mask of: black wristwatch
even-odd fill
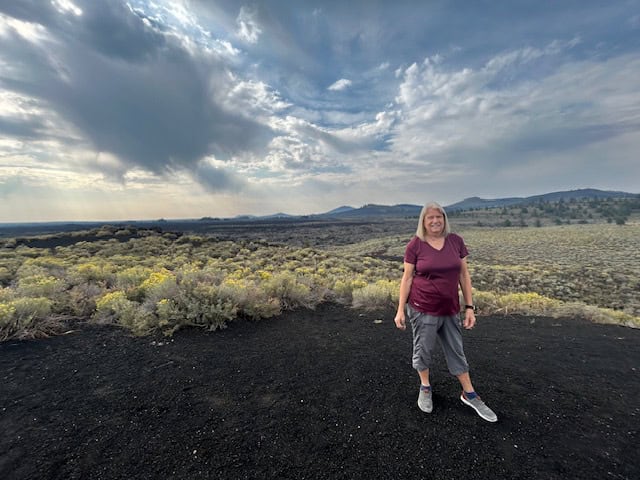
[[[468,309],[469,309],[473,310],[474,314],[477,312],[477,307],[474,305],[465,305],[465,310]]]

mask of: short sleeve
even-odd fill
[[[418,237],[414,237],[407,245],[406,250],[405,248],[404,262],[416,265],[417,261],[417,243]]]
[[[466,246],[462,237],[456,235],[457,238],[459,242],[459,255],[461,259],[467,257],[469,254],[468,250]]]

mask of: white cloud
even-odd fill
[[[283,100],[278,92],[273,90],[266,84],[260,81],[238,79],[234,75],[230,74],[231,81],[228,90],[224,91],[224,96],[219,96],[221,103],[230,110],[240,112],[245,115],[251,117],[270,115],[281,111],[291,106],[291,104]]]
[[[69,0],[55,0],[51,2],[62,12],[70,12],[77,16],[82,15],[82,10]]]
[[[40,44],[49,39],[49,35],[45,27],[36,23],[21,20],[13,18],[0,14],[0,38],[4,37],[8,38],[11,33],[16,33],[25,40],[34,44]]]
[[[262,30],[257,20],[257,14],[256,10],[245,6],[242,6],[236,21],[238,28],[237,35],[242,39],[252,44],[256,44],[262,32]]]
[[[542,49],[526,48],[497,55],[479,69],[464,68],[452,69],[428,59],[421,64],[414,64],[404,70],[396,101],[399,112],[390,137],[391,151],[387,159],[388,179],[393,182],[394,173],[406,168],[415,170],[413,178],[427,182],[435,179],[442,185],[456,177],[459,184],[474,185],[474,179],[485,177],[486,190],[504,188],[500,185],[518,178],[537,179],[540,190],[550,178],[583,177],[585,185],[602,170],[602,159],[615,156],[620,164],[629,163],[630,142],[640,129],[640,89],[634,79],[640,77],[640,60],[634,55],[621,56],[604,61],[594,60],[571,61],[557,58],[576,43],[570,41],[565,43],[555,42]],[[607,148],[623,140],[625,148],[606,154]],[[610,172],[612,176],[620,175],[620,171]]]
[[[352,85],[352,81],[351,80],[342,78],[338,80],[328,87],[328,90],[333,91],[341,91],[345,90]]]

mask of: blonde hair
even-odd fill
[[[444,228],[443,230],[445,238],[450,232],[450,226],[447,215],[444,209],[441,205],[436,202],[430,202],[425,204],[421,211],[418,223],[416,232],[416,236],[422,240],[422,241],[426,241],[426,230],[424,224],[424,219],[428,210],[431,209],[435,209],[439,211],[443,215],[444,219]]]

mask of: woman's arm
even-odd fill
[[[461,259],[461,268],[459,280],[460,287],[464,298],[465,305],[473,305],[472,288],[470,273],[468,267],[466,257]],[[465,308],[463,326],[467,329],[472,328],[476,322],[474,310]]]
[[[401,280],[400,287],[398,309],[394,320],[396,324],[397,328],[404,330],[406,328],[405,317],[405,308],[413,280],[415,265],[410,263],[404,262],[404,272]]]

